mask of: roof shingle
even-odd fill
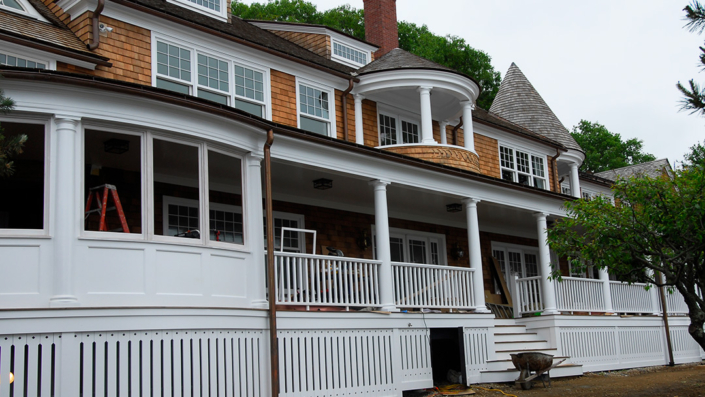
[[[601,172],[593,174],[599,177],[615,181],[619,178],[628,178],[634,176],[639,176],[643,175],[656,178],[664,175],[664,172],[669,173],[672,171],[668,159],[664,158],[645,163],[632,165],[616,169]]]

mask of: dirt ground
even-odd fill
[[[544,388],[540,381],[535,383],[531,390],[525,391],[511,384],[486,384],[470,386],[477,393],[473,396],[490,397],[503,397],[502,392],[481,390],[480,387],[502,390],[507,395],[514,395],[518,397],[533,396],[537,397],[550,396],[643,396],[686,397],[705,396],[705,363],[694,363],[671,367],[665,366],[651,367],[618,371],[592,373],[588,373],[580,377],[554,379],[551,387]],[[426,396],[441,396],[437,393],[430,393]]]

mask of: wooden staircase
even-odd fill
[[[554,363],[568,357],[556,357],[557,348],[551,348],[548,342],[542,339],[535,333],[526,331],[526,325],[518,325],[514,319],[495,319],[494,336],[494,359],[487,362],[487,370],[481,372],[481,383],[510,382],[516,380],[519,376],[519,371],[512,365],[510,354],[532,351],[554,355]],[[583,375],[582,365],[571,364],[567,361],[550,371],[551,378]]]

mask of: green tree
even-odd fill
[[[705,162],[702,157],[690,156],[697,162],[686,162],[685,166],[659,178],[640,176],[618,180],[612,188],[617,205],[602,197],[591,201],[577,200],[565,203],[569,217],[557,221],[548,232],[549,245],[560,256],[567,257],[573,266],[584,269],[587,263],[607,269],[609,273],[618,275],[622,279],[647,282],[653,285],[671,287],[682,294],[688,307],[691,321],[689,333],[704,348],[705,301],[702,294],[705,290]],[[663,273],[663,281],[655,276]]]
[[[679,91],[684,95],[681,101],[681,110],[688,111],[692,114],[695,113],[705,116],[705,87],[701,88],[698,83],[692,79],[688,82],[687,87],[678,82],[676,86]],[[705,28],[705,7],[702,6],[699,1],[695,0],[684,8],[685,14],[685,19],[687,22],[685,26],[690,32],[694,32],[700,34]],[[699,60],[702,68],[705,68],[705,47],[699,46],[700,52]]]
[[[402,21],[398,22],[399,39],[399,48],[461,72],[477,80],[483,91],[477,101],[477,105],[488,110],[501,84],[501,75],[492,66],[490,56],[484,52],[471,47],[462,38],[450,35],[443,37],[430,32],[426,25],[418,26],[412,23]],[[364,11],[346,5],[322,12],[313,4],[304,0],[270,0],[266,3],[254,3],[247,5],[235,0],[232,4],[232,14],[245,19],[268,20],[316,24],[324,25],[344,32],[361,40],[365,39],[364,22]]]
[[[655,156],[642,151],[643,141],[634,138],[623,141],[620,134],[610,132],[605,126],[598,123],[581,120],[578,125],[574,126],[571,134],[578,144],[582,147],[586,154],[586,158],[582,165],[582,170],[588,172],[600,172],[655,160]]]
[[[14,173],[14,163],[11,159],[16,155],[22,153],[22,149],[27,139],[26,135],[22,134],[9,138],[4,137],[2,126],[0,129],[0,177],[8,177]],[[0,89],[0,113],[8,113],[14,106],[14,102],[11,98],[5,97],[3,91]]]

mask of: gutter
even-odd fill
[[[462,127],[463,125],[463,118],[462,115],[459,119],[459,123],[454,127],[453,128],[452,132],[453,136],[453,145],[458,145],[458,129]]]
[[[347,110],[347,95],[350,93],[354,86],[354,78],[350,78],[348,87],[342,94],[342,112],[344,131],[344,140],[347,141],[349,140],[348,113]]]
[[[103,11],[105,4],[105,0],[98,0],[97,7],[93,13],[92,18],[92,41],[86,46],[90,51],[94,51],[99,47],[100,41],[100,32],[99,25],[100,23],[99,18]]]

